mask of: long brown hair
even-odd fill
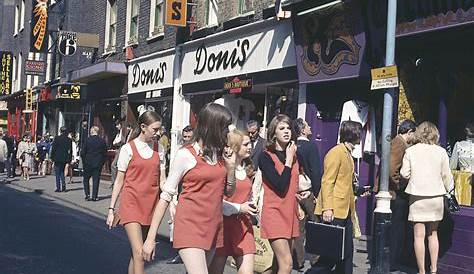
[[[229,132],[228,127],[232,122],[232,113],[225,107],[215,103],[207,103],[200,111],[198,115],[198,120],[194,136],[193,137],[193,142],[202,141],[203,148],[202,146],[203,155],[212,159],[214,155],[221,159],[224,148],[227,144],[227,133]]]
[[[141,124],[144,124],[148,126],[156,122],[161,122],[162,120],[161,116],[157,113],[154,111],[146,111],[140,115],[138,119],[137,124],[134,128],[130,136],[130,141],[138,137],[141,133]]]
[[[296,135],[292,127],[292,122],[290,118],[287,115],[283,114],[278,114],[272,119],[269,125],[267,135],[267,149],[270,151],[275,151],[276,137],[275,132],[276,134],[277,125],[282,122],[287,124],[290,126],[291,130],[291,140],[295,140],[296,138],[295,137]]]

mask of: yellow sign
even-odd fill
[[[398,87],[399,85],[397,66],[389,66],[387,67],[377,68],[371,70],[371,75],[372,79],[371,90]]]
[[[186,26],[187,8],[187,0],[166,0],[166,8],[165,25],[177,26],[184,27]]]

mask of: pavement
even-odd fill
[[[21,181],[18,177],[14,179],[9,179],[5,186],[18,192],[22,192],[30,195],[33,194],[37,198],[41,198],[44,202],[60,206],[63,210],[73,210],[79,214],[83,214],[93,218],[96,225],[101,232],[112,233],[116,236],[116,240],[122,247],[126,247],[128,243],[126,236],[122,228],[118,228],[111,231],[106,229],[105,220],[108,206],[109,206],[111,194],[110,181],[106,181],[102,180],[99,188],[99,201],[94,202],[90,201],[85,201],[83,190],[82,177],[74,177],[72,183],[66,185],[67,192],[55,193],[55,180],[54,176],[32,176],[30,181]],[[159,232],[158,256],[153,263],[147,266],[147,273],[185,273],[184,265],[168,265],[164,263],[175,254],[168,241],[169,233],[168,226],[162,225]],[[354,240],[355,249],[354,254],[354,274],[368,273],[370,266],[368,258],[367,245],[367,240],[364,238]],[[224,273],[235,273],[237,272],[228,265]],[[306,271],[309,267],[308,260],[302,272]],[[404,272],[392,272],[395,273],[414,273],[411,271]],[[11,272],[14,273],[34,273],[32,272]],[[163,219],[163,224],[167,224],[167,219]],[[61,272],[64,273],[80,273],[78,272]],[[107,272],[110,273],[123,273],[121,272]],[[294,270],[293,273],[301,273]],[[47,273],[45,272],[33,272],[36,273]],[[1,262],[1,253],[0,255],[0,264]]]

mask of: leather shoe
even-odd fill
[[[166,262],[166,264],[182,264],[183,262],[180,256],[178,255],[180,254],[177,255]]]
[[[57,189],[53,192],[61,192],[61,190]]]
[[[96,197],[95,197],[90,200],[94,201],[98,201],[100,200]]]

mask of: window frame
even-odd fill
[[[148,34],[150,40],[150,38],[154,38],[165,35],[164,34],[164,30],[165,24],[164,20],[165,14],[165,4],[166,4],[164,0],[151,0],[150,12],[150,16],[149,35]],[[159,4],[162,5],[161,14],[161,25],[156,26],[156,9]],[[161,29],[158,29],[158,32],[155,28],[157,27],[161,27]]]
[[[19,28],[19,24],[20,10],[20,6],[18,5],[15,6],[14,24],[14,31],[13,36],[14,36],[18,35],[19,31],[18,32]]]
[[[218,20],[219,9],[218,2],[217,4],[216,0],[207,0],[206,3],[206,27],[211,27],[220,25],[219,24],[219,18]],[[209,21],[212,2],[216,3],[215,4],[216,9],[215,12],[215,16],[216,22],[215,22],[211,24]]]
[[[107,7],[106,8],[106,21],[104,37],[104,54],[107,54],[112,53],[116,51],[117,39],[117,21],[118,23],[117,17],[118,9],[117,4],[117,0],[107,0],[106,3]],[[111,28],[113,24],[112,23],[112,11],[115,10],[115,33],[114,38],[112,43],[111,39]]]
[[[22,0],[20,10],[19,32],[23,31],[24,30],[25,16],[25,0]]]
[[[249,14],[250,13],[254,12],[254,9],[253,4],[254,4],[253,0],[251,0],[252,5],[251,9],[248,10],[244,12],[243,9],[244,2],[247,0],[239,0],[238,14],[241,15]]]
[[[125,47],[138,44],[139,32],[139,17],[140,1],[138,0],[127,0],[127,9],[126,24]],[[131,34],[132,26],[132,14],[133,2],[136,1],[137,5],[137,11],[136,18],[137,16],[136,29],[136,36],[138,36],[134,38],[137,40],[132,40]]]
[[[23,57],[22,52],[19,52],[17,60],[17,90],[15,91],[20,91],[21,89],[22,70],[23,62]]]

